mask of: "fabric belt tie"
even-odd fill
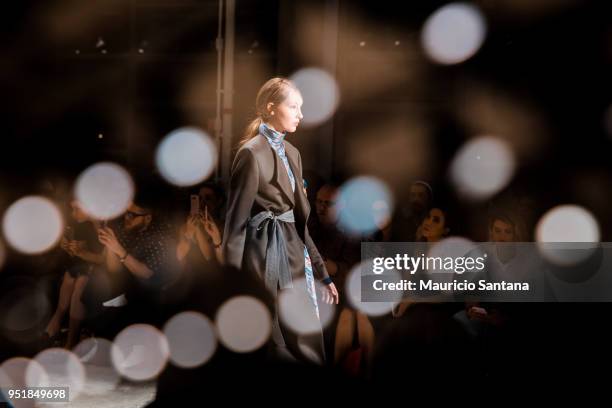
[[[286,212],[276,216],[272,211],[262,211],[250,219],[249,224],[251,227],[255,227],[259,230],[266,229],[268,240],[266,251],[266,255],[265,274],[264,279],[266,287],[271,290],[276,298],[277,288],[284,289],[293,288],[291,272],[289,266],[286,242],[280,222],[295,222],[295,217],[292,209]]]

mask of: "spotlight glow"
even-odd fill
[[[25,374],[26,384],[30,387],[69,387],[69,397],[71,401],[77,398],[84,386],[85,380],[85,371],[83,366],[77,357],[72,352],[58,348],[51,348],[41,352],[33,359],[37,364],[29,365]],[[45,370],[40,371],[39,366]]]
[[[455,259],[464,257],[471,252],[477,250],[476,244],[466,238],[460,237],[447,237],[433,244],[429,250],[427,256],[430,258],[437,258],[445,260],[449,258]],[[427,270],[428,274],[436,273],[435,280],[438,282],[452,282],[453,279],[460,278],[463,273],[467,272],[467,270],[463,270],[463,272],[458,268],[451,270],[444,269],[442,264],[437,264],[433,263],[433,268]],[[436,269],[438,265],[441,269]]]
[[[485,136],[468,141],[456,154],[451,164],[450,171],[451,180],[459,193],[471,199],[478,200],[483,200],[497,193],[509,183],[514,173],[515,167],[515,161],[513,153],[509,145],[500,139],[489,136]]]
[[[26,382],[26,370],[29,369],[44,374],[44,370],[39,364],[32,360],[22,357],[16,357],[5,361],[0,367],[0,393],[2,394],[6,401],[10,401],[13,406],[17,408],[34,407],[36,402],[34,399],[9,399],[8,393],[8,389],[19,389],[29,386]]]
[[[156,154],[156,163],[159,170],[164,179],[170,183],[179,186],[191,186],[199,183],[205,180],[212,172],[216,166],[217,162],[217,149],[215,144],[207,134],[196,128],[186,127],[177,129],[166,136],[158,146]]]
[[[131,203],[134,196],[134,187],[133,182],[129,174],[125,169],[118,165],[113,163],[103,162],[91,166],[81,173],[76,182],[75,191],[75,195],[84,211],[93,218],[104,220],[112,219],[124,213]]]
[[[345,229],[348,234],[357,236],[370,234],[385,226],[390,219],[394,206],[392,194],[389,188],[381,181],[376,178],[367,176],[362,176],[351,179],[341,186],[338,195],[338,202],[337,209],[339,216],[339,223],[341,227]]]
[[[119,333],[113,342],[115,346],[111,350],[111,356],[112,362],[115,368],[122,376],[135,381],[144,381],[152,379],[158,376],[165,367],[169,357],[169,347],[168,342],[164,335],[154,327],[146,324],[136,324],[126,328]]]
[[[600,238],[600,234],[599,227],[595,218],[590,212],[583,208],[575,205],[562,205],[549,210],[540,220],[537,227],[537,242],[599,242]]]
[[[268,339],[271,333],[271,318],[270,313],[266,307],[261,301],[249,296],[239,296],[226,301],[220,308],[215,319],[216,323],[217,331],[220,340],[223,345],[234,352],[245,353],[253,351],[261,347]]]
[[[390,313],[395,303],[399,302],[402,297],[402,293],[398,291],[392,292],[394,297],[387,302],[364,302],[361,300],[362,286],[362,268],[370,274],[373,269],[373,263],[372,259],[367,259],[359,264],[352,268],[346,281],[346,292],[349,302],[356,308],[367,315],[374,316],[381,316]],[[388,269],[385,273],[385,277],[391,281],[401,281],[401,276],[397,271]]]
[[[304,125],[309,126],[319,125],[332,117],[336,110],[340,101],[340,93],[339,88],[334,78],[326,71],[316,68],[304,68],[294,73],[290,79],[301,92],[303,99],[303,105],[302,109],[303,117],[302,121]]]
[[[428,251],[428,257],[437,257],[444,258],[449,257],[453,258],[464,257],[472,251],[477,249],[476,244],[470,240],[466,238],[455,236],[451,237],[445,238],[438,242],[434,243]],[[431,271],[436,271],[435,269],[431,269]]]
[[[114,368],[112,363],[111,354],[112,347],[115,347],[113,343],[106,339],[100,338],[88,338],[78,344],[73,351],[83,365],[86,373],[86,381],[84,386],[83,393],[90,395],[103,395],[116,388],[120,380],[120,376]]]
[[[14,357],[3,362],[0,366],[0,387],[3,389],[13,387],[21,387],[26,385],[25,378],[26,369],[32,360],[22,357]]]
[[[536,227],[536,242],[546,245],[539,245],[539,249],[548,260],[561,265],[573,265],[585,260],[595,250],[600,239],[600,228],[593,214],[584,208],[576,205],[561,205],[549,210],[539,221]],[[560,243],[556,245],[550,243]]]
[[[35,196],[29,196],[20,199],[11,205],[6,212],[3,218],[3,233],[8,243],[15,249],[23,253],[31,255],[43,253],[55,245],[59,240],[61,236],[63,228],[63,220],[60,212],[54,204],[49,200],[43,197]]]
[[[171,318],[164,326],[164,333],[168,340],[170,352],[170,359],[175,365],[185,368],[193,368],[205,364],[214,355],[217,345],[217,340],[214,331],[214,327],[208,318],[197,312],[190,311],[180,313]]]
[[[421,42],[428,56],[435,62],[442,64],[455,64],[465,61],[474,55],[482,45],[486,34],[486,23],[482,14],[475,6],[464,3],[451,3],[440,8],[427,19],[422,31]]]
[[[293,290],[285,290],[280,293],[278,302],[279,308],[279,317],[287,326],[297,333],[302,334],[311,334],[320,332],[322,327],[329,325],[334,314],[334,305],[330,305],[322,302],[318,302],[319,318],[313,313],[307,313],[313,308],[313,304],[307,290],[307,281],[303,278],[293,280]],[[315,289],[318,299],[321,295],[322,285],[315,281]]]

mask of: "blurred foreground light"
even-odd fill
[[[341,227],[345,229],[347,233],[354,236],[367,235],[385,227],[389,222],[394,206],[394,202],[391,191],[383,182],[376,178],[368,176],[362,176],[351,179],[342,185],[338,194],[338,201],[337,209],[339,216],[339,223]]]
[[[28,386],[26,382],[26,370],[37,371],[40,375],[44,375],[44,369],[35,361],[22,357],[16,357],[7,360],[0,365],[0,392],[4,395],[0,396],[0,400],[4,401],[4,400],[9,401],[8,390],[11,389],[22,389]],[[35,407],[35,399],[15,399],[9,399],[15,408]]]
[[[134,324],[121,331],[114,340],[114,346],[111,350],[111,356],[112,362],[116,370],[123,376],[131,380],[138,381],[144,381],[152,379],[158,376],[165,367],[169,357],[169,346],[166,338],[159,330],[152,326],[144,324]]]
[[[12,387],[22,387],[26,385],[26,371],[32,360],[24,357],[14,357],[3,362],[0,366],[0,387],[4,389]],[[38,364],[37,371],[45,371]]]
[[[451,179],[456,189],[461,195],[474,200],[484,200],[495,194],[505,187],[511,180],[515,170],[515,159],[509,144],[497,138],[489,136],[485,136],[468,141],[456,154],[451,164],[450,171]]]
[[[11,205],[7,210],[3,218],[3,232],[7,242],[15,249],[26,254],[38,254],[47,251],[59,241],[63,230],[63,220],[60,212],[54,204],[49,200],[43,197],[37,196],[29,196],[20,199]]]
[[[402,298],[402,292],[398,291],[394,291],[390,293],[388,302],[370,302],[362,301],[362,269],[364,271],[363,276],[369,275],[373,275],[373,263],[372,259],[368,259],[353,267],[351,270],[346,281],[346,292],[349,301],[355,308],[368,315],[373,316],[381,316],[391,312],[395,302],[399,302]],[[400,274],[394,270],[386,270],[384,273],[387,280],[397,282],[401,280]]]
[[[75,195],[83,210],[89,215],[94,218],[102,220],[106,220],[114,218],[125,212],[133,200],[134,194],[134,187],[132,179],[128,172],[122,167],[116,164],[107,162],[103,162],[91,166],[81,173],[76,181],[75,190]]]
[[[111,354],[112,347],[115,347],[113,343],[106,339],[102,338],[87,338],[79,343],[74,349],[73,352],[83,364],[85,371],[86,379],[83,392],[89,395],[102,395],[116,388],[120,380],[120,376],[114,368],[112,363]]]
[[[305,68],[296,72],[291,76],[291,80],[301,92],[303,100],[302,112],[303,116],[302,123],[307,126],[315,126],[323,123],[333,116],[338,106],[340,99],[340,93],[339,88],[334,78],[326,71],[316,68]]]
[[[600,240],[600,230],[597,220],[588,210],[576,205],[562,205],[553,208],[543,215],[536,225],[536,241],[541,244],[539,248],[543,256],[553,263],[566,266],[579,263],[588,258],[597,247]]]
[[[76,399],[83,389],[85,382],[85,369],[77,357],[71,352],[64,349],[56,348],[52,348],[40,352],[34,359],[34,364],[30,364],[26,370],[25,376],[26,384],[30,387],[68,387],[70,401]],[[39,370],[40,365],[45,370]]]
[[[431,258],[439,258],[443,259],[448,258],[463,258],[469,253],[477,249],[477,247],[475,243],[463,237],[449,237],[443,239],[438,242],[434,243],[428,251],[427,256]],[[452,281],[453,274],[463,274],[467,270],[459,269],[452,270],[438,269],[438,270],[434,268],[428,269],[428,273],[446,273],[451,272],[450,276]]]
[[[209,361],[215,352],[217,347],[217,340],[214,331],[214,327],[208,318],[200,313],[192,311],[186,311],[178,314],[168,320],[164,327],[164,333],[168,340],[170,352],[170,359],[174,365],[184,368],[192,368],[200,366]]]
[[[302,334],[311,334],[319,332],[323,326],[323,328],[329,325],[334,314],[334,305],[327,304],[320,301],[318,302],[319,318],[314,313],[310,313],[313,308],[313,303],[307,289],[307,279],[301,278],[293,281],[293,289],[281,291],[279,295],[279,317],[287,326],[297,333]],[[315,291],[319,300],[320,300],[323,285],[315,281]]]
[[[215,319],[218,334],[221,342],[224,346],[233,351],[243,353],[254,351],[264,345],[271,333],[271,318],[270,313],[266,306],[259,300],[249,296],[239,296],[226,301],[219,309]]]
[[[170,183],[179,186],[191,186],[199,183],[205,180],[213,171],[217,163],[217,149],[215,144],[207,134],[196,128],[187,127],[177,129],[166,136],[158,146],[156,154],[156,163],[159,170],[164,179]]]
[[[442,7],[432,14],[426,21],[422,31],[421,42],[428,56],[434,61],[441,64],[455,64],[465,61],[474,55],[482,45],[486,34],[486,23],[482,14],[475,6],[464,3],[452,3]]]

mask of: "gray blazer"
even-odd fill
[[[265,271],[266,251],[270,237],[265,229],[260,230],[248,224],[251,217],[263,211],[272,211],[276,216],[293,209],[296,223],[280,222],[279,225],[285,238],[289,268],[293,277],[304,277],[304,243],[307,247],[311,260],[315,279],[322,280],[328,278],[324,262],[309,234],[307,224],[310,211],[310,206],[302,188],[302,165],[299,151],[285,140],[285,149],[289,164],[296,179],[296,188],[294,194],[284,165],[263,135],[259,134],[242,146],[236,154],[232,167],[223,245],[226,263],[247,272],[256,273],[260,278],[264,278]]]

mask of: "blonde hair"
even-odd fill
[[[256,117],[246,127],[244,135],[239,144],[239,148],[258,134],[260,125],[268,119],[270,118],[267,110],[268,103],[272,103],[277,106],[287,99],[291,90],[298,91],[297,87],[292,82],[285,78],[276,77],[267,81],[260,89],[256,98]]]

